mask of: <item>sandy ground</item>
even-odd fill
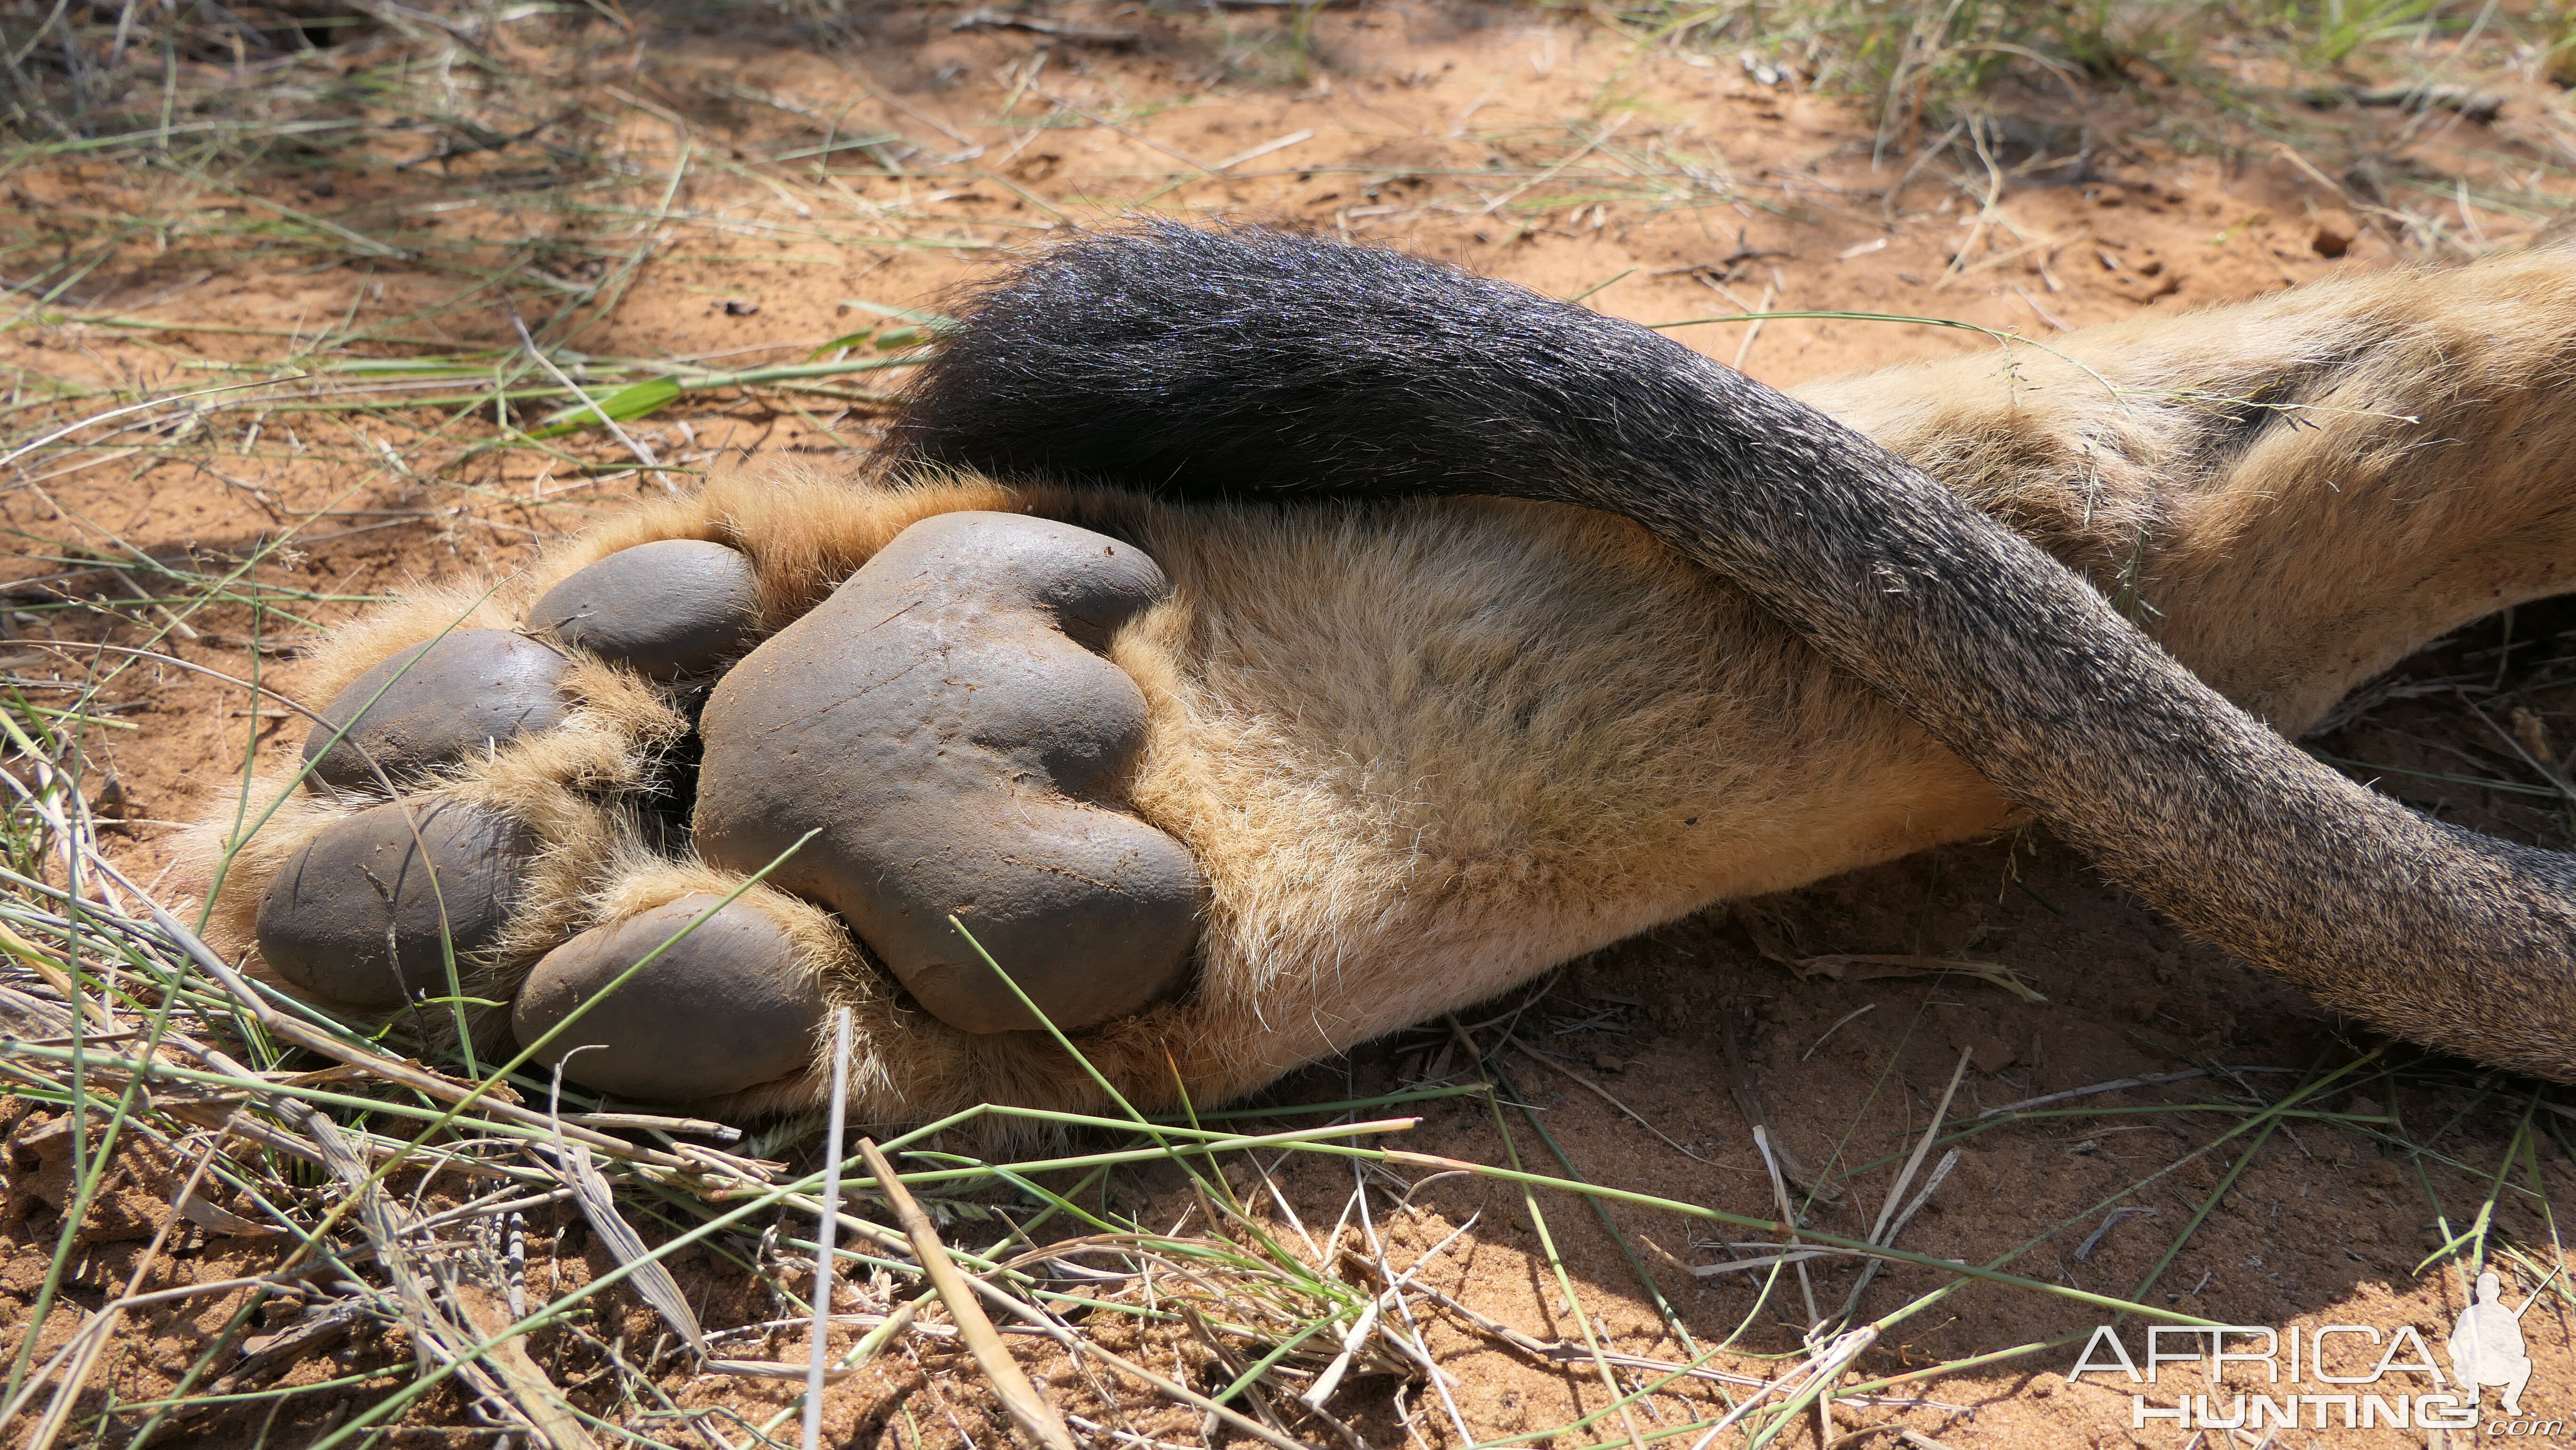
[[[1377,4],[1319,13],[1304,61],[1275,13],[1224,11],[1178,19],[1101,5],[1044,12],[1044,24],[1141,31],[1133,45],[958,22],[960,8],[888,8],[837,49],[750,22],[650,25],[647,43],[573,51],[503,34],[497,48],[596,99],[593,141],[696,159],[682,223],[638,212],[646,263],[579,345],[593,355],[791,360],[884,318],[863,306],[928,307],[1012,248],[1131,207],[1286,221],[1413,248],[1645,323],[1809,309],[1939,316],[2026,335],[2250,296],[2346,268],[2391,265],[2406,239],[2280,145],[2184,150],[2159,130],[2154,89],[2095,101],[2091,160],[2011,181],[1912,160],[1907,136],[1875,170],[1867,121],[1785,77],[1517,10]],[[1481,1095],[1430,1102],[1407,1147],[1772,1217],[1751,1111],[1829,1193],[1802,1204],[1814,1228],[1866,1234],[1901,1156],[1967,1055],[1953,1117],[2131,1076],[2192,1075],[2160,1086],[2071,1100],[1971,1136],[1900,1246],[2244,1326],[2350,1326],[2325,1368],[2353,1374],[2407,1327],[2438,1347],[2465,1304],[2459,1257],[2420,1263],[2472,1222],[2496,1179],[2495,1266],[2557,1262],[2545,1195],[2572,1183],[2559,1110],[2522,1085],[2353,1040],[2297,995],[2176,931],[2036,832],[1942,851],[1666,926],[1468,1019],[1489,1048],[1504,1018],[1524,1047],[1496,1058],[1529,1108],[1498,1115]],[[117,459],[0,492],[23,581],[55,575],[70,544],[225,557],[317,510],[326,515],[259,576],[312,591],[319,622],[419,578],[503,568],[658,485],[598,436],[562,445],[594,468],[432,436],[432,415],[278,413],[222,467]],[[1510,1185],[1457,1175],[1371,1199],[1399,1266],[1472,1219],[1422,1277],[1461,1305],[1545,1343],[1599,1334],[1625,1353],[1768,1377],[1801,1351],[1807,1292],[1792,1278],[1694,1272],[1730,1258],[1710,1223],[1542,1193],[1543,1231]],[[330,264],[183,227],[90,273],[46,318],[0,334],[0,364],[51,376],[166,383],[194,360],[274,357],[279,339],[226,328],[380,327],[388,346],[463,348],[512,336],[497,305],[416,315],[471,281],[400,257]],[[1858,1357],[1847,1385],[2059,1338],[2076,1342],[1893,1386],[1834,1410],[1835,1444],[2049,1447],[2186,1444],[2168,1420],[2133,1429],[2132,1386],[2118,1373],[2066,1377],[2103,1309],[2027,1290],[1977,1285],[1941,1298]],[[292,750],[302,727],[260,714],[242,692],[171,670],[129,675],[92,758],[122,788],[138,880],[168,868],[170,829],[215,801],[245,748]],[[1356,1379],[1333,1404],[1370,1444],[1487,1442],[1564,1426],[1608,1403],[1599,1371],[1543,1362],[1459,1313],[1422,1311],[1450,1399],[1393,1375]],[[541,160],[507,147],[424,164],[435,138],[389,133],[370,155],[235,177],[243,215],[398,215],[409,237],[536,237],[583,222],[441,188]],[[829,1394],[831,1444],[997,1444],[1007,1435],[971,1370],[938,1340],[916,1340]],[[684,472],[864,445],[867,406],[792,409],[718,389],[630,430]],[[1842,318],[1697,325],[1675,335],[1774,384],[1995,343],[1974,333]],[[63,1205],[58,1121],[8,1114],[0,1322],[14,1342]],[[2560,739],[2576,739],[2576,696],[2545,682],[2571,616],[2547,605],[2470,632],[2400,674],[2492,670]],[[2520,770],[2436,698],[2391,704],[2321,743],[2330,754],[2410,769],[2497,777]],[[24,226],[50,211],[168,215],[195,183],[73,157],[17,170],[6,203]],[[1438,1027],[1370,1046],[1277,1086],[1278,1104],[1344,1099],[1476,1076]],[[123,1278],[161,1213],[145,1160],[98,1211],[48,1347]],[[2526,87],[2494,121],[2412,138],[2419,164],[2493,185],[2553,117],[2554,89]],[[145,1401],[230,1310],[216,1298],[148,1312],[98,1384]],[[357,1388],[164,1430],[160,1443],[303,1445],[365,1401]],[[2575,1300],[2553,1285],[2519,1322],[2535,1365],[2525,1415],[2576,1419]],[[2567,821],[2545,801],[2391,776],[2390,790],[2517,838],[2558,842]],[[213,608],[169,648],[187,661],[294,684],[292,636],[252,652],[247,611]],[[1961,976],[1803,976],[1785,963],[1831,953],[1975,958],[2008,966],[2042,1001]],[[1352,1201],[1349,1165],[1288,1158],[1269,1214],[1321,1242]],[[1109,1406],[1061,1365],[1033,1359],[1084,1413],[1134,1435],[1204,1444],[1199,1417],[1124,1389]],[[2196,1443],[2362,1446],[2441,1444],[2423,1429],[2345,1428],[2335,1401],[2302,1406],[2302,1426]],[[1703,1418],[1713,1395],[1685,1384],[1549,1442],[1622,1442]],[[771,1318],[768,1291],[703,1254],[683,1263],[711,1326]],[[560,1205],[530,1222],[548,1284],[576,1283],[610,1262]],[[793,1389],[668,1369],[672,1401],[764,1419]],[[903,175],[840,151],[818,172],[771,160],[824,130],[899,137]],[[268,1248],[189,1231],[166,1272],[212,1278],[255,1269]],[[283,1372],[308,1384],[410,1354],[365,1330]],[[1106,1338],[1207,1388],[1227,1377],[1185,1334]],[[1175,1176],[1118,1177],[1109,1201],[1162,1225],[1191,1208]],[[1864,1319],[1941,1288],[1948,1275],[1897,1265],[1866,1289]],[[392,1444],[491,1444],[435,1399]],[[2342,1070],[2295,1115],[2245,1135],[2245,1108]],[[629,1301],[592,1327],[644,1356],[659,1329]],[[2295,1387],[2240,1365],[2226,1393],[2341,1393],[2307,1366]],[[2445,224],[2495,243],[2531,222],[2467,206]],[[97,634],[81,615],[17,613],[12,634]],[[1829,1311],[1853,1291],[1853,1268],[1819,1260],[1811,1292]],[[537,1345],[576,1387],[586,1347],[549,1333]],[[2207,1387],[2189,1364],[2147,1391],[2155,1408]],[[732,1350],[800,1358],[801,1330]],[[669,1420],[628,1420],[666,1443],[693,1443]],[[364,463],[383,444],[428,463]],[[1580,1320],[1543,1254],[1560,1253]],[[2143,1363],[2145,1325],[2118,1331]]]

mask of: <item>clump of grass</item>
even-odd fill
[[[2176,53],[2184,37],[2222,8],[2211,0],[2180,4],[2121,3],[2109,0],[1795,0],[1786,4],[1662,4],[1625,8],[1620,17],[1653,38],[1709,52],[1743,51],[1748,60],[1782,68],[1820,87],[1862,99],[1885,124],[1936,129],[1978,109],[1995,81],[2032,68],[2099,78],[2119,75],[2131,63],[2157,64]]]
[[[145,117],[152,108],[149,92],[178,84],[178,68],[221,67],[244,73],[353,40],[374,23],[362,8],[326,0],[287,0],[226,6],[191,3],[56,4],[46,0],[8,0],[0,5],[0,100],[11,128],[75,136],[95,135],[99,126]]]
[[[1782,4],[1651,0],[1604,11],[1641,39],[1732,57],[1766,78],[1776,73],[1859,102],[1877,124],[1880,153],[1903,156],[1931,137],[1969,153],[1980,149],[1977,130],[2011,119],[1984,142],[1993,149],[2072,151],[2076,140],[2016,134],[2051,125],[2081,127],[2088,111],[2121,99],[2165,113],[2186,96],[2200,114],[2138,115],[2121,129],[2150,128],[2188,146],[2225,145],[2231,125],[2277,132],[2301,131],[2300,112],[2323,96],[2370,95],[2370,83],[2452,81],[2475,45],[2474,69],[2528,72],[2528,57],[2570,54],[2569,21],[2553,6],[2509,14],[2466,0],[1792,0]]]

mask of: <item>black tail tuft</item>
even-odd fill
[[[1180,497],[1491,493],[1566,499],[1573,476],[1632,470],[1690,434],[1705,447],[1711,408],[1751,386],[1690,350],[1637,326],[1402,253],[1247,227],[1208,231],[1161,221],[1078,235],[976,296],[965,323],[909,388],[890,444],[895,456],[1013,476],[1116,485]]]

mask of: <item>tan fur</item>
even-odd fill
[[[808,611],[906,526],[933,514],[982,509],[1017,512],[1021,505],[1010,491],[978,479],[954,480],[858,500],[844,482],[816,473],[790,469],[774,472],[739,472],[714,479],[695,495],[657,500],[587,532],[548,554],[515,598],[523,605],[579,568],[633,545],[669,539],[693,539],[730,545],[750,554],[756,565],[767,629],[775,629]]]
[[[714,538],[752,553],[775,625],[803,611],[913,520],[950,509],[1020,509],[1129,533],[1165,568],[1176,593],[1116,638],[1111,656],[1144,687],[1153,723],[1131,786],[1138,811],[1191,848],[1212,887],[1196,985],[1186,998],[1083,1037],[1083,1052],[1140,1107],[1227,1098],[1337,1049],[1498,992],[1556,963],[1719,900],[1778,890],[1992,828],[2008,815],[2000,794],[1881,699],[1835,673],[1769,617],[1623,520],[1554,506],[1471,499],[1344,509],[1193,508],[955,479],[897,488],[778,473],[734,477],[603,526],[470,616],[489,623],[578,565],[648,538]],[[2358,277],[2199,316],[2159,317],[1808,388],[1805,398],[1876,437],[2084,572],[2202,677],[2284,730],[2303,730],[2353,686],[2436,634],[2497,608],[2564,589],[2576,561],[2576,407],[2562,401],[2576,349],[2576,256],[2543,250],[2454,270]],[[681,891],[730,889],[702,867],[641,865],[632,825],[580,797],[629,779],[671,727],[637,683],[596,665],[582,672],[576,726],[469,767],[446,789],[505,804],[551,841],[532,919],[490,969],[495,990],[549,938]],[[852,1105],[865,1122],[921,1121],[983,1101],[1099,1109],[1097,1089],[1038,1035],[970,1037],[915,1010],[848,955],[818,969],[859,1022]],[[343,632],[303,682],[316,702],[375,660],[442,627],[481,592],[450,587]],[[298,798],[236,860],[216,913],[226,949],[244,947],[255,892],[335,808]],[[745,1112],[812,1105],[822,1080],[809,1074],[711,1106]]]

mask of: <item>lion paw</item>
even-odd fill
[[[650,538],[573,569],[522,607],[472,603],[420,638],[433,605],[353,629],[302,757],[302,777],[254,834],[226,841],[213,914],[276,984],[351,1012],[456,1024],[495,1047],[510,1038],[577,1084],[628,1099],[776,1104],[807,1098],[821,1024],[844,1005],[876,1043],[877,1100],[913,1106],[1007,1057],[991,1044],[1036,1026],[1093,1030],[1186,991],[1207,889],[1187,849],[1136,813],[1124,794],[1148,725],[1144,691],[1107,656],[1112,638],[1168,592],[1160,568],[1130,543],[1024,514],[937,512],[901,528],[819,600],[811,551],[766,551],[758,528],[702,528],[729,538]],[[1011,976],[1006,983],[950,922],[954,916]]]

